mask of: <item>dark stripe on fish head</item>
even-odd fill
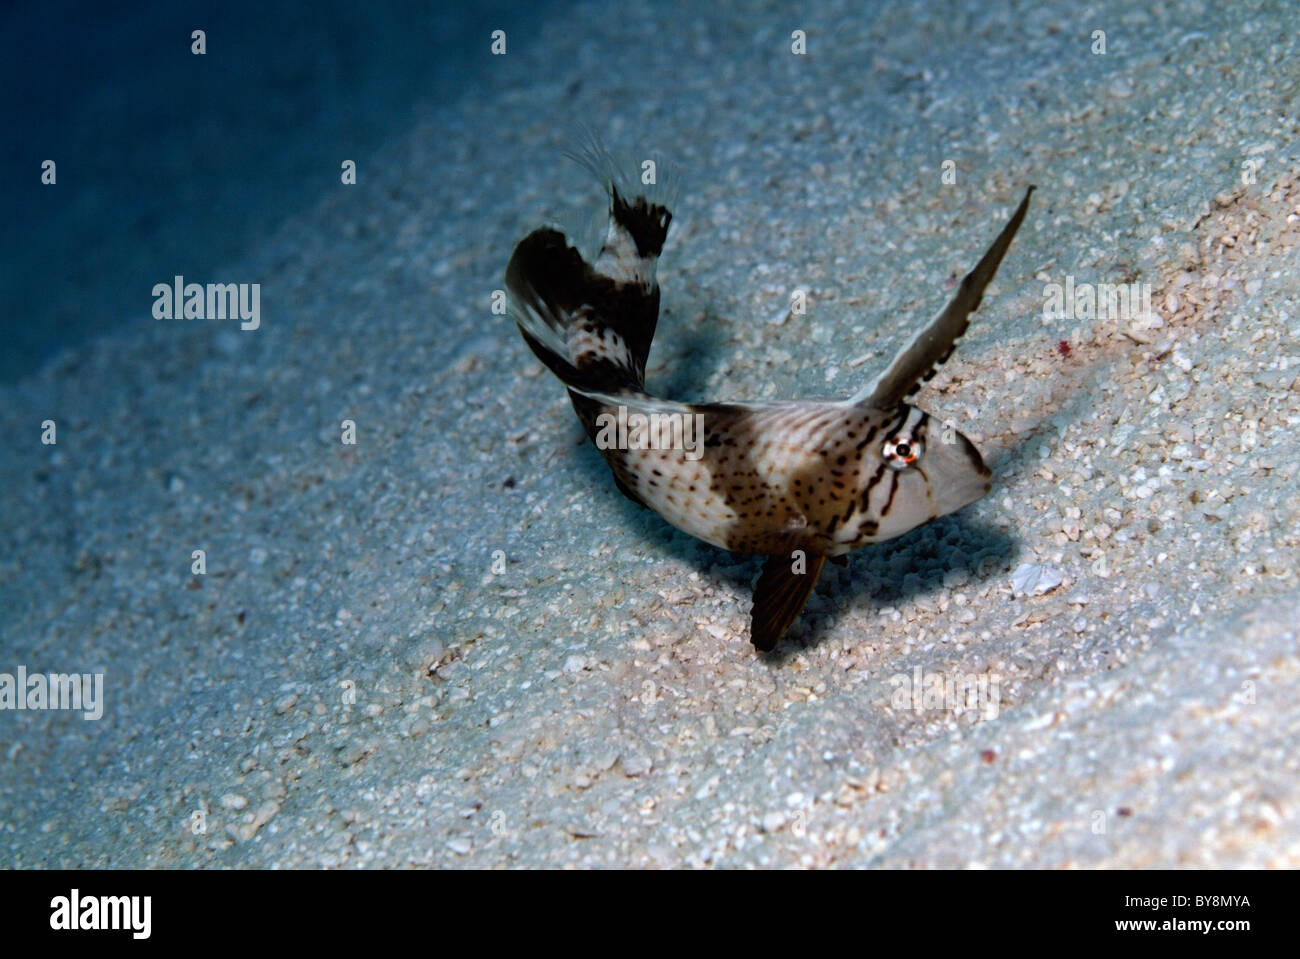
[[[863,533],[873,540],[882,540],[898,536],[928,521],[953,512],[983,496],[989,490],[991,474],[973,444],[961,433],[936,421],[920,409],[902,403],[892,424],[869,451],[877,464],[859,494],[864,512]]]

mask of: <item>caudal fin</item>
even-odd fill
[[[509,309],[530,349],[570,388],[582,392],[616,393],[643,390],[645,367],[657,323],[659,303],[657,263],[673,216],[660,190],[636,190],[618,175],[608,155],[593,141],[577,159],[602,178],[609,197],[608,223],[590,264],[560,231],[550,228],[537,229],[518,244],[506,269]]]

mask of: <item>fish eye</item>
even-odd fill
[[[923,444],[918,440],[907,434],[898,434],[886,440],[883,446],[882,453],[886,463],[895,470],[904,470],[915,464],[921,457],[923,453]]]

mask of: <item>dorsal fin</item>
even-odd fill
[[[954,296],[947,306],[898,353],[888,368],[869,386],[853,397],[853,403],[866,403],[880,409],[891,409],[931,378],[952,353],[957,341],[967,329],[970,315],[978,308],[985,289],[992,279],[1026,214],[1030,197],[1035,187],[1030,186],[1016,211],[979,262],[962,280]]]

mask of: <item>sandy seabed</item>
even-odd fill
[[[104,673],[104,718],[35,711],[0,713],[0,863],[30,866],[1300,866],[1300,581],[1300,390],[1300,133],[1295,22],[1285,3],[1095,5],[1084,21],[1075,3],[957,8],[935,22],[901,1],[867,13],[835,3],[788,18],[759,3],[715,11],[665,3],[612,20],[600,4],[577,4],[485,65],[483,77],[362,166],[358,185],[324,194],[221,275],[262,283],[261,329],[218,321],[156,321],[137,303],[126,326],[1,389],[0,670]],[[1039,187],[1027,220],[959,351],[917,401],[975,439],[995,470],[994,493],[963,511],[831,568],[775,658],[756,658],[746,639],[755,561],[693,541],[621,497],[555,383],[491,304],[513,243],[545,218],[580,223],[599,188],[558,154],[582,119],[621,149],[656,148],[682,168],[686,184],[662,263],[663,313],[647,380],[661,394],[692,400],[849,395],[941,304],[1029,182]],[[1150,284],[1150,316],[1043,318],[1044,289],[1071,284]],[[1040,567],[1061,583],[1043,594],[1012,589],[1020,566]],[[986,699],[924,698],[972,681]],[[808,291],[807,315],[787,315],[791,290]],[[807,55],[789,52],[794,29],[807,31]],[[57,445],[38,442],[45,419],[57,422]],[[357,445],[340,444],[342,421],[356,423]]]

